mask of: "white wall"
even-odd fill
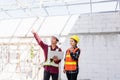
[[[120,34],[115,32],[120,32],[120,14],[118,13],[101,13],[101,14],[83,15],[80,16],[74,26],[72,30],[71,29],[71,33],[79,33],[79,34],[81,41],[80,42],[79,46],[81,49],[80,62],[80,70],[78,78],[78,80],[120,80]],[[66,50],[69,46],[69,40],[68,38],[62,46],[63,50]],[[65,74],[62,73],[61,76],[62,80],[66,80],[66,78]],[[88,34],[84,35],[85,34],[80,34],[81,33],[89,33],[87,32],[92,32],[93,34]],[[95,33],[93,32],[101,32],[103,33],[102,34],[94,34]],[[104,33],[103,32],[111,32],[108,34]],[[115,33],[112,33],[113,32]],[[62,67],[63,69],[63,66]]]

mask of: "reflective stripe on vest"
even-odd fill
[[[59,64],[56,64],[53,60],[52,63],[48,57],[47,60],[42,64],[45,66],[50,66],[59,67]],[[51,47],[48,47],[48,55],[51,50]],[[59,49],[56,49],[56,51],[59,51]]]
[[[65,64],[70,65],[76,65],[76,62],[65,62]]]
[[[77,69],[77,61],[72,59],[72,57],[70,55],[70,49],[68,49],[65,57],[65,70],[68,71],[72,71]],[[74,53],[80,48],[77,48],[73,50],[73,54]]]

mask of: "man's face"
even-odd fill
[[[51,44],[57,44],[58,41],[57,40],[53,35],[51,39]]]

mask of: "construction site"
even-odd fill
[[[57,45],[61,48],[64,53],[64,57],[59,64],[59,76],[58,80],[68,80],[65,73],[63,73],[64,67],[64,62],[66,51],[70,46],[70,36],[74,35],[78,35],[80,40],[77,46],[80,48],[79,65],[79,71],[78,75],[77,80],[120,80],[120,0],[0,0],[0,80],[43,80],[44,74],[44,68],[42,64],[45,62],[44,51],[37,42],[32,32],[33,28],[38,34],[42,41],[46,44],[51,45],[51,36],[55,35],[59,35],[59,41]],[[51,77],[50,80],[54,80]]]

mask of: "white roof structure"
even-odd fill
[[[114,11],[118,11],[120,10],[119,7],[119,0],[0,0],[0,19],[4,19],[19,18],[32,17],[36,17],[45,16],[43,17],[50,16],[57,16],[66,15],[81,14],[88,13],[105,12]]]
[[[32,28],[36,29],[41,36],[47,36],[55,34],[61,35],[65,35],[68,34],[72,26],[75,22],[79,14],[87,14],[96,13],[111,12],[115,12],[120,10],[120,1],[118,0],[0,0],[0,42],[9,42],[12,38],[16,37],[28,37],[32,36],[31,31]],[[16,39],[13,41],[19,41],[18,39],[16,40]]]

